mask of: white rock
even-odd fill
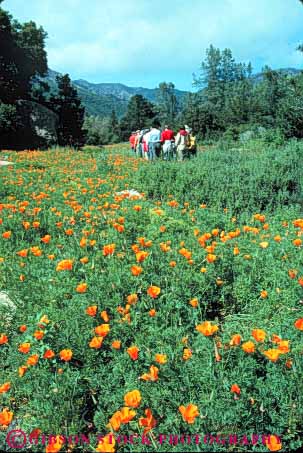
[[[5,326],[8,327],[12,320],[15,314],[17,308],[15,304],[14,303],[5,292],[0,292],[0,321],[4,321]]]
[[[127,196],[129,198],[134,197],[143,198],[142,193],[141,195],[138,191],[131,189],[130,190],[126,190],[116,193],[117,196]]]
[[[0,159],[0,166],[14,165],[14,163],[13,162],[5,161],[1,161]]]

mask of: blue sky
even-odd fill
[[[2,7],[10,11],[15,18],[23,22],[33,20],[48,32],[47,46],[49,67],[60,72],[69,73],[74,80],[81,78],[95,83],[102,82],[118,82],[133,86],[156,87],[161,81],[174,82],[177,88],[190,90],[192,86],[192,73],[198,71],[201,62],[205,56],[205,50],[211,43],[222,49],[226,47],[231,48],[237,61],[251,61],[256,73],[266,64],[274,68],[287,67],[303,68],[303,55],[296,51],[296,47],[303,39],[303,7],[298,0],[187,0],[74,0],[5,0]]]

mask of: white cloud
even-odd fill
[[[294,51],[301,37],[303,9],[298,0],[287,1],[283,0],[191,0],[186,3],[179,0],[92,0],[33,0],[24,9],[24,0],[10,0],[11,11],[22,20],[32,18],[44,26],[49,33],[48,46],[49,64],[53,69],[65,72],[70,72],[73,77],[84,77],[102,81],[112,76],[114,81],[124,81],[126,77],[135,81],[146,80],[168,80],[168,76],[177,83],[187,77],[190,85],[192,72],[197,70],[205,54],[205,50],[212,43],[219,48],[230,47],[238,60],[250,61],[257,66],[268,64],[274,67],[301,65],[302,56]]]

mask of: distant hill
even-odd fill
[[[119,118],[126,112],[128,103],[130,98],[135,95],[141,95],[153,103],[157,104],[157,98],[158,88],[152,89],[141,87],[130,87],[120,83],[91,83],[85,80],[80,79],[73,81],[73,85],[77,90],[87,113],[91,115],[109,116],[114,109]],[[50,69],[47,76],[43,79],[50,85],[52,91],[56,91],[57,87],[56,82],[56,77],[59,73]],[[301,73],[301,70],[293,68],[283,68],[278,70],[282,73],[288,75],[297,75]],[[182,104],[188,92],[175,89],[175,92],[179,103]],[[263,79],[262,73],[253,74],[253,79],[256,83],[260,83]]]
[[[72,82],[78,92],[83,104],[86,108],[87,113],[92,115],[109,116],[114,108],[117,114],[120,118],[126,112],[128,103],[131,97],[135,95],[141,95],[153,103],[157,104],[157,98],[158,88],[152,89],[140,87],[129,87],[120,83],[101,83],[97,84],[88,82],[85,80],[80,79]],[[61,74],[50,69],[47,76],[43,79],[50,85],[52,91],[56,91],[56,76]],[[187,92],[179,90],[175,90],[177,100],[181,103],[185,99]]]

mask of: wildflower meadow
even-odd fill
[[[87,147],[78,152],[66,149],[4,153],[15,165],[0,167],[0,291],[3,299],[9,298],[11,305],[0,305],[0,447],[5,451],[17,451],[25,434],[27,447],[33,452],[83,451],[116,452],[189,451],[297,451],[303,444],[302,360],[303,348],[303,280],[302,143],[295,140],[281,146],[271,145],[256,140],[235,148],[216,146],[199,152],[197,158],[183,162],[149,162],[136,158],[124,144],[100,148]],[[18,429],[19,437],[13,446],[8,442],[8,433]]]

